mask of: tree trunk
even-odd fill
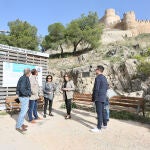
[[[74,43],[74,47],[73,54],[75,54],[77,49],[77,47],[78,45]]]
[[[82,40],[81,38],[77,43],[75,41],[74,44],[73,43],[74,47],[73,54],[75,54],[77,49],[77,47]]]
[[[63,55],[63,48],[61,44],[60,43],[61,53],[61,58]]]

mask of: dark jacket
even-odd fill
[[[29,79],[30,78],[24,75],[21,77],[20,78],[17,84],[16,93],[19,97],[30,97],[31,95],[31,87]]]
[[[106,101],[107,93],[108,85],[106,77],[103,75],[101,74],[97,76],[95,80],[93,91],[92,97],[92,101],[96,101],[105,102]]]
[[[108,97],[106,97],[105,106],[109,105],[109,101]]]

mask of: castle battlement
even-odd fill
[[[136,22],[141,23],[149,24],[150,22],[150,20],[136,20]]]
[[[123,14],[126,15],[135,15],[134,11],[130,11],[126,13]]]
[[[113,10],[111,7],[111,9],[107,9],[105,12],[105,15],[100,19],[100,23],[103,23],[104,24],[106,28],[114,29],[125,30],[130,30],[135,33],[132,34],[135,35],[136,35],[144,33],[150,33],[150,20],[140,20],[136,19],[136,16],[134,11],[131,11],[124,13],[122,20],[116,13],[114,8]]]

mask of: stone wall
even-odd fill
[[[110,86],[114,89],[123,93],[124,92],[130,93],[131,92],[141,91],[142,89],[141,85],[141,81],[137,79],[134,79],[135,76],[137,72],[137,67],[138,63],[137,60],[133,59],[129,59],[124,63],[119,63],[111,64],[110,62],[106,61],[101,61],[99,64],[87,65],[80,67],[75,68],[62,71],[62,77],[65,73],[65,72],[69,73],[72,77],[76,86],[76,91],[80,92],[81,93],[92,93],[93,86],[95,77],[96,77],[95,73],[95,69],[97,65],[103,65],[105,68],[104,74],[106,77],[108,81]]]
[[[125,30],[127,31],[121,30],[104,30],[101,38],[101,42],[104,44],[112,43],[118,41],[123,41],[125,37],[132,37],[133,36],[133,32],[130,30]]]
[[[138,21],[137,19],[137,28],[138,34],[146,33],[150,33],[150,21]]]

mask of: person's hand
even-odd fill
[[[63,91],[67,91],[67,88],[62,88]]]
[[[93,101],[92,106],[95,107],[95,102],[94,103]]]

